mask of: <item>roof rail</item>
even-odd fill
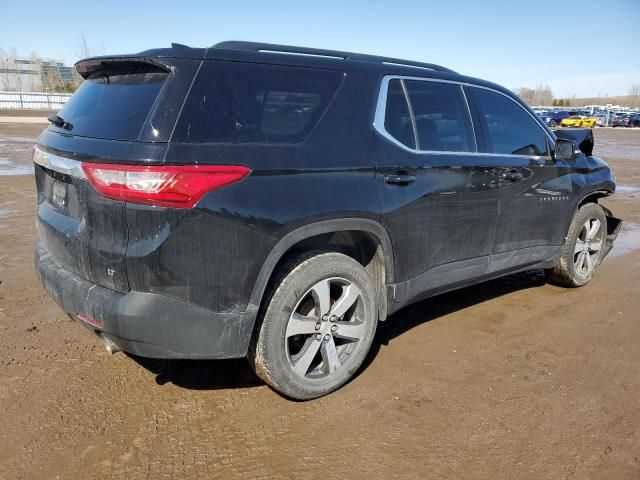
[[[312,48],[282,45],[256,42],[238,41],[226,41],[215,44],[212,48],[253,51],[260,52],[281,53],[347,59],[389,64],[396,65],[424,68],[432,70],[453,73],[457,73],[452,70],[439,65],[395,58],[356,53]]]

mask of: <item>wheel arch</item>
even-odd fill
[[[384,320],[387,315],[386,285],[394,282],[394,259],[391,241],[388,233],[382,225],[374,220],[361,218],[342,218],[337,219],[314,222],[298,228],[288,233],[277,242],[263,263],[251,293],[248,309],[259,309],[267,287],[278,267],[285,258],[300,246],[304,246],[306,242],[326,237],[331,234],[355,234],[364,235],[378,246],[374,255],[376,262],[372,261],[369,266],[377,274],[373,281],[378,280],[377,290],[379,303],[379,319]],[[378,271],[381,266],[383,272]]]
[[[575,209],[576,211],[585,204],[590,203],[594,203],[598,204],[598,199],[611,195],[613,192],[609,190],[603,189],[595,190],[583,195],[577,204]]]
[[[573,209],[571,217],[565,231],[564,239],[566,240],[572,220],[580,208],[586,204],[590,203],[599,204],[598,199],[606,197],[612,195],[614,192],[605,188],[601,188],[596,190],[592,190],[584,194],[575,205]],[[608,217],[614,218],[611,212],[607,209],[603,207]]]

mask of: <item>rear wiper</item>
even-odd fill
[[[50,114],[47,118],[47,120],[51,123],[56,126],[67,130],[71,130],[73,127],[73,125],[67,122],[61,117],[56,114]]]

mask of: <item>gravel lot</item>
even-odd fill
[[[427,300],[396,314],[381,326],[365,369],[346,387],[327,397],[303,404],[285,400],[256,379],[244,361],[155,361],[107,353],[97,339],[68,319],[40,289],[32,264],[35,191],[30,171],[31,147],[43,125],[2,123],[0,135],[0,479],[269,478],[344,478],[603,479],[640,479],[640,155],[640,130],[597,129],[595,153],[611,163],[623,188],[603,203],[626,221],[620,240],[592,283],[581,289],[565,289],[546,284],[540,272],[527,272]]]

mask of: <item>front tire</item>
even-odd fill
[[[346,255],[333,252],[310,252],[294,258],[285,265],[271,287],[249,355],[250,362],[256,373],[273,389],[290,398],[301,400],[313,399],[328,394],[345,384],[360,367],[370,348],[377,325],[376,300],[374,284],[362,265]]]
[[[606,239],[607,225],[606,215],[601,207],[596,204],[590,203],[582,206],[575,215],[570,226],[568,234],[559,259],[555,267],[549,272],[552,280],[561,285],[569,287],[577,287],[585,285],[591,280],[601,261]]]

